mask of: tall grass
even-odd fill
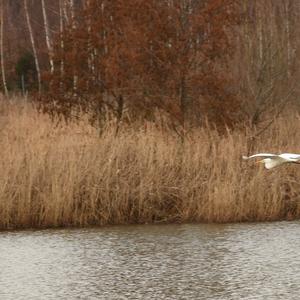
[[[220,136],[215,130],[207,128],[198,129],[189,134],[184,144],[171,132],[151,126],[135,129],[128,127],[122,129],[116,138],[114,126],[109,126],[100,139],[97,132],[86,123],[62,125],[51,121],[47,116],[38,114],[29,104],[0,103],[0,228],[101,225],[110,224],[163,222],[222,222],[259,221],[300,218],[300,167],[296,165],[288,165],[269,171],[250,162],[241,161],[241,156],[247,153],[247,134],[237,131]],[[296,114],[278,120],[269,128],[255,145],[255,149],[264,152],[300,152],[300,120]]]

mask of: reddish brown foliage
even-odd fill
[[[77,107],[90,112],[93,120],[99,119],[107,109],[116,113],[120,119],[125,105],[134,116],[138,114],[149,118],[156,108],[168,113],[172,122],[185,128],[187,123],[198,124],[206,117],[216,123],[229,124],[235,120],[233,112],[237,110],[238,100],[228,89],[229,81],[227,63],[233,49],[233,44],[228,35],[230,26],[237,23],[237,12],[233,1],[227,0],[184,1],[180,0],[167,1],[145,0],[90,0],[85,3],[84,9],[76,11],[75,19],[64,27],[63,40],[58,35],[55,47],[55,72],[49,78],[48,95],[42,99],[44,103],[55,103],[55,107],[64,114]],[[52,104],[49,108],[54,109]]]

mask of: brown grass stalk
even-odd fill
[[[153,126],[142,126],[139,130],[123,126],[116,137],[114,125],[110,125],[100,139],[97,131],[84,122],[58,126],[46,116],[38,114],[28,103],[0,103],[0,225],[0,229],[34,227],[74,226],[163,222],[221,222],[264,221],[300,218],[300,167],[296,165],[289,165],[268,171],[249,162],[243,162],[240,157],[247,152],[247,134],[243,131],[233,131],[221,136],[215,130],[207,128],[197,129],[190,133],[183,145],[176,134]],[[300,121],[298,115],[294,114],[276,120],[268,130],[256,141],[255,150],[265,152],[300,152]]]

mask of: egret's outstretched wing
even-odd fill
[[[282,157],[283,159],[292,160],[300,160],[300,154],[288,153],[283,153],[278,156]]]
[[[287,153],[283,153],[278,155],[269,153],[260,153],[249,156],[243,156],[243,159],[247,159],[246,160],[254,158],[259,158],[262,160],[258,161],[264,163],[264,164],[267,169],[271,169],[286,163],[295,163],[299,164],[300,160],[300,154]]]
[[[245,160],[253,158],[264,158],[262,159],[269,158],[274,158],[279,156],[275,154],[265,153],[257,153],[259,154],[255,154],[250,156],[242,156]]]

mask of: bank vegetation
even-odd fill
[[[253,151],[272,152],[300,152],[300,118],[298,114],[283,114],[264,132],[253,141],[254,128],[246,127],[221,133],[208,125],[190,131],[183,142],[177,134],[162,123],[147,123],[127,126],[123,125],[117,135],[115,122],[108,123],[101,138],[98,131],[82,118],[81,122],[61,123],[54,122],[48,115],[40,114],[28,103],[21,99],[16,99],[1,104],[1,121],[0,142],[1,146],[0,167],[0,229],[34,227],[81,226],[116,224],[181,222],[220,222],[265,221],[300,218],[300,168],[296,165],[288,165],[269,171],[258,165],[242,161],[241,156],[248,153],[250,143]]]

